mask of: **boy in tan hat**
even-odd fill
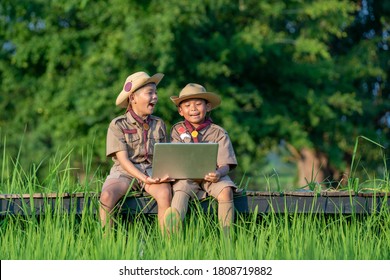
[[[112,227],[112,220],[110,216],[112,211],[119,199],[127,193],[130,187],[135,190],[144,190],[152,196],[156,201],[158,205],[158,219],[162,231],[164,227],[164,213],[170,205],[171,199],[171,186],[168,182],[169,178],[150,178],[152,166],[153,147],[156,142],[166,142],[167,138],[166,127],[162,119],[152,115],[154,111],[158,98],[156,88],[163,77],[163,74],[158,73],[150,77],[146,72],[137,72],[127,77],[123,89],[118,96],[116,100],[116,105],[126,109],[126,113],[112,120],[109,126],[107,134],[106,153],[107,157],[111,157],[114,163],[109,174],[104,183],[100,197],[100,208],[99,213],[102,226]]]
[[[176,224],[176,220],[180,215],[180,220],[183,221],[187,211],[189,198],[200,198],[205,192],[218,200],[218,218],[225,232],[229,231],[230,226],[234,219],[233,189],[237,189],[234,183],[228,176],[228,172],[237,166],[237,162],[230,138],[225,130],[221,127],[213,123],[210,118],[205,115],[209,112],[221,104],[221,98],[215,93],[207,92],[205,88],[198,84],[190,83],[185,86],[178,96],[172,96],[171,99],[177,107],[180,115],[184,117],[184,121],[179,122],[172,127],[171,134],[171,142],[195,143],[208,142],[219,143],[216,171],[205,175],[204,179],[200,181],[189,180],[177,180],[173,185],[174,196],[173,197],[171,207],[167,210],[165,218],[167,224],[169,223],[175,231]]]

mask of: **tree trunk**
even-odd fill
[[[326,154],[319,152],[314,149],[310,148],[303,148],[299,151],[292,146],[288,144],[288,149],[289,149],[297,165],[298,172],[297,177],[296,185],[299,187],[303,187],[309,189],[319,186],[327,188],[333,187],[337,187],[343,180],[340,172],[335,170],[330,166],[328,158]]]
[[[322,154],[317,152],[314,149],[304,148],[299,151],[299,157],[297,160],[298,176],[298,180],[297,184],[301,187],[307,186],[314,183],[316,184],[320,184],[324,183],[326,179],[330,180],[328,172],[328,160],[326,156]]]

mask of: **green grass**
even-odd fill
[[[116,224],[112,232],[104,237],[96,212],[98,205],[96,198],[89,208],[85,207],[81,216],[73,212],[66,214],[60,212],[61,200],[57,200],[57,204],[52,206],[48,204],[44,215],[9,215],[0,217],[0,260],[100,260],[104,259],[121,260],[167,260],[172,259],[195,260],[260,260],[390,260],[390,214],[387,206],[373,215],[333,215],[292,213],[284,214],[262,214],[255,212],[251,214],[237,214],[230,238],[226,238],[220,230],[215,213],[205,214],[197,203],[192,203],[190,212],[181,232],[168,238],[161,235],[155,215],[139,215],[128,217],[117,216]],[[19,159],[11,160],[4,149],[1,170],[0,193],[31,194],[38,192],[50,193],[79,192],[99,192],[103,183],[104,177],[88,169],[88,179],[82,181],[74,178],[70,162],[72,151],[61,153],[52,158],[48,175],[40,181],[38,174],[40,164],[34,165],[27,171],[20,166]],[[382,190],[390,185],[388,171],[382,177],[374,179],[369,186]],[[282,185],[275,170],[275,176],[269,179],[282,190]],[[250,190],[250,178],[243,178],[239,185]],[[353,184],[358,184],[360,189],[367,188],[366,183],[354,180]],[[86,157],[86,165],[91,161]],[[29,206],[25,204],[26,214]]]
[[[357,216],[305,214],[294,213],[290,214],[238,215],[230,238],[225,237],[220,230],[214,215],[205,215],[193,207],[181,232],[168,238],[161,236],[155,216],[141,216],[131,219],[124,219],[117,223],[114,231],[104,237],[96,216],[91,213],[85,213],[81,216],[73,214],[47,214],[39,217],[31,216],[7,216],[0,221],[0,259],[5,260],[98,260],[102,259],[123,260],[167,260],[172,259],[195,260],[206,260],[210,259],[225,260],[235,259],[244,260],[375,260],[390,259],[390,217],[388,211],[381,211],[378,215]]]
[[[385,152],[385,147],[378,143],[364,136],[358,136],[355,141],[350,168],[350,175],[348,179],[348,183],[347,188],[356,192],[390,192],[390,173],[388,168],[387,163],[389,159]],[[379,149],[379,154],[382,159],[383,163],[377,165],[377,173],[368,172],[362,162],[361,158],[358,153],[359,144],[359,140],[364,140],[374,148]]]

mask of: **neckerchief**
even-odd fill
[[[141,127],[143,131],[143,139],[145,147],[145,159],[148,159],[148,152],[147,141],[147,137],[148,131],[150,127],[149,123],[150,121],[150,116],[149,116],[144,120],[140,117],[130,108],[129,107],[128,111],[131,115],[137,122]]]
[[[185,120],[184,123],[187,129],[190,133],[194,142],[197,143],[199,142],[198,135],[199,135],[198,131],[200,131],[205,128],[209,126],[212,122],[211,118],[207,117],[204,122],[197,127],[195,128],[189,121]]]

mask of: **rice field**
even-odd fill
[[[234,259],[242,260],[390,260],[390,218],[388,210],[375,215],[362,216],[350,215],[334,215],[328,216],[315,214],[271,214],[263,215],[255,213],[247,215],[239,214],[229,236],[225,236],[219,228],[215,215],[207,215],[198,211],[196,206],[192,205],[191,213],[187,217],[182,231],[169,237],[163,236],[158,229],[156,216],[150,216],[118,217],[114,230],[105,236],[96,216],[87,212],[82,215],[49,213],[39,216],[7,216],[0,221],[0,260],[100,260],[104,259],[115,260],[228,260]]]
[[[162,236],[155,215],[139,215],[127,216],[117,215],[114,229],[107,235],[102,231],[96,212],[98,206],[97,202],[88,208],[82,214],[57,212],[56,207],[48,208],[43,215],[13,215],[0,216],[0,260],[7,260],[390,260],[390,214],[387,207],[375,214],[367,215],[348,215],[302,214],[298,213],[274,214],[253,213],[249,214],[236,213],[235,223],[229,235],[224,235],[220,229],[215,213],[205,214],[196,203],[192,203],[181,232],[170,236]],[[41,182],[38,178],[39,165],[25,171],[16,161],[12,161],[4,156],[1,170],[0,193],[10,193],[17,194],[41,192],[51,193],[100,191],[104,176],[94,173],[88,174],[89,179],[82,182],[74,180],[69,160],[70,154],[52,162],[48,174]],[[386,176],[380,183],[389,186],[388,172]]]

